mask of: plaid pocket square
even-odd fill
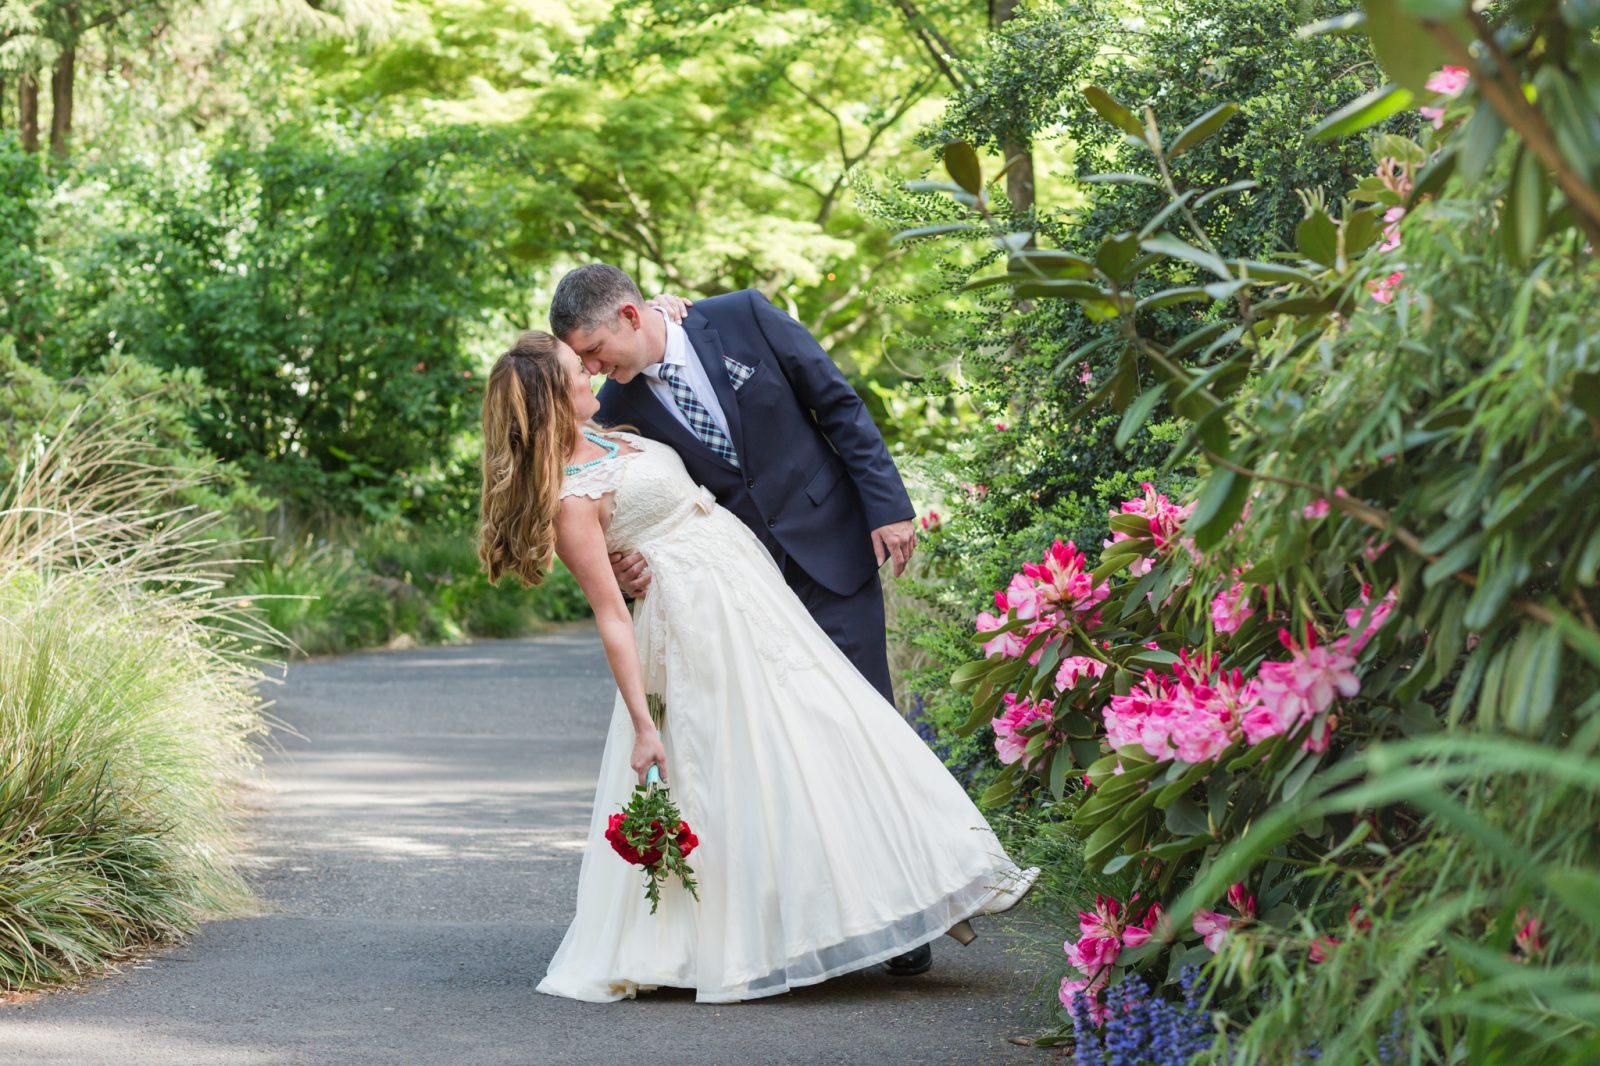
[[[755,367],[747,365],[725,356],[723,361],[732,385],[736,391],[741,388],[755,371]]]

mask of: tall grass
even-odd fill
[[[242,569],[230,588],[256,605],[273,628],[287,636],[293,655],[332,654],[385,644],[403,635],[421,642],[449,642],[471,637],[515,637],[538,631],[548,623],[584,618],[589,609],[574,578],[561,565],[542,585],[523,590],[513,582],[491,587],[480,568],[471,528],[420,527],[391,521],[333,543],[308,531],[293,535],[281,532],[258,553],[260,561]]]
[[[233,560],[212,535],[216,517],[174,505],[175,494],[206,475],[153,461],[134,424],[69,418],[59,435],[26,444],[11,482],[0,490],[0,871],[0,987],[11,991],[66,980],[93,970],[139,943],[182,934],[203,917],[239,908],[249,896],[237,873],[234,797],[254,766],[251,737],[264,729],[254,688],[260,677],[253,651],[279,642],[244,602],[220,593]]]

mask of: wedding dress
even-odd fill
[[[666,445],[617,431],[618,452],[568,476],[562,493],[615,498],[607,549],[642,552],[653,574],[647,595],[635,605],[635,631],[647,691],[664,697],[666,773],[672,796],[701,843],[688,860],[698,879],[698,903],[674,879],[664,883],[658,913],[649,913],[641,870],[620,858],[602,837],[609,817],[626,802],[638,778],[629,765],[635,731],[619,694],[607,737],[578,884],[576,914],[537,990],[584,1001],[613,1001],[659,986],[693,988],[699,1002],[727,1002],[769,996],[871,965],[938,938],[956,922],[986,911],[1038,873],[1018,871],[973,803],[937,757],[813,621],[755,535],[690,479],[678,455]]]

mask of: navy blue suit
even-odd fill
[[[870,534],[873,529],[912,518],[915,512],[881,435],[862,402],[809,331],[752,289],[699,300],[690,310],[682,325],[718,396],[740,464],[737,469],[698,439],[659,401],[642,373],[626,384],[607,382],[599,393],[601,424],[634,426],[645,436],[674,447],[694,480],[712,491],[720,504],[739,517],[762,541],[814,618],[859,669],[890,701],[893,697],[887,661],[882,591]],[[723,359],[751,368],[736,390]]]

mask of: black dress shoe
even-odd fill
[[[932,951],[930,945],[925,944],[905,953],[888,959],[884,965],[888,973],[895,976],[912,976],[924,973],[932,968]]]

